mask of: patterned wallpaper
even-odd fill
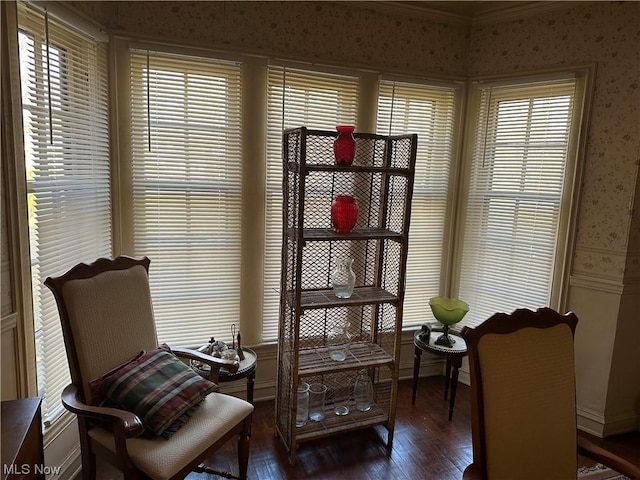
[[[525,72],[548,67],[597,63],[597,70],[578,224],[574,273],[618,281],[640,276],[640,195],[635,195],[636,214],[632,217],[630,211],[639,182],[637,165],[640,160],[640,27],[640,2],[567,2],[552,11],[516,20],[469,27],[439,23],[404,15],[397,15],[349,2],[74,2],[74,6],[115,31],[219,48],[223,47],[296,59],[324,60],[349,65],[366,66],[422,75],[460,75],[467,76]],[[627,252],[638,252],[633,260]]]
[[[260,2],[245,1],[211,2],[135,2],[69,2],[74,6],[113,30],[156,38],[173,39],[203,46],[224,47],[300,60],[324,60],[351,66],[370,66],[410,72],[441,73],[463,75],[466,71],[467,26],[428,22],[406,15],[393,15],[387,12],[362,6],[355,2],[311,2],[303,1],[281,2],[274,1]]]

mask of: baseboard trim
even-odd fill
[[[254,402],[267,401],[275,399],[275,383],[272,378],[262,381],[256,381],[254,384]],[[420,377],[443,375],[444,361],[435,357],[431,358],[424,356],[420,368]],[[220,385],[222,393],[230,394],[242,398],[246,398],[246,385],[243,380]],[[409,362],[400,365],[398,378],[402,380],[413,379],[413,364],[409,365]],[[469,378],[468,373],[460,369],[460,374],[459,381],[469,386]]]
[[[616,417],[605,419],[604,415],[589,409],[577,407],[577,425],[579,430],[589,433],[601,438],[605,438],[609,436],[631,432],[640,430],[640,416],[634,412],[629,412],[618,415]]]

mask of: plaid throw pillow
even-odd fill
[[[113,370],[91,384],[97,389],[96,399],[100,398],[100,392],[104,392],[107,400],[137,415],[148,430],[155,434],[168,438],[187,421],[190,414],[210,392],[219,390],[217,385],[201,377],[176,357],[165,344],[164,345],[154,350],[143,353],[124,365]]]

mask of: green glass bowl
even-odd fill
[[[430,299],[429,304],[435,318],[441,323],[445,325],[451,325],[459,323],[469,310],[469,307],[467,303],[458,299],[438,296]]]

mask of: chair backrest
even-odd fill
[[[546,307],[536,311],[520,309],[510,314],[496,314],[475,328],[463,327],[462,334],[468,345],[472,395],[472,430],[474,466],[479,469],[484,479],[575,478],[577,470],[577,438],[574,351],[573,340],[578,318],[572,313],[562,315]]]
[[[158,347],[148,277],[149,259],[120,256],[114,259],[99,259],[91,264],[79,264],[60,277],[47,278],[45,282],[55,296],[62,325],[63,335],[73,383],[79,388],[86,403],[92,403],[88,383],[116,367],[132,359],[143,350],[148,350]]]

